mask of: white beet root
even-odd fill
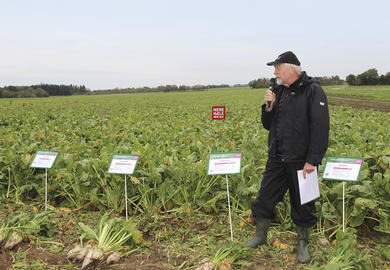
[[[83,270],[88,269],[89,266],[94,264],[100,261],[104,258],[104,252],[101,248],[95,247],[91,247],[89,250],[87,255],[86,255],[81,268]]]
[[[78,255],[82,248],[81,246],[77,245],[75,247],[68,252],[67,257],[68,260],[72,260],[76,259],[77,255]]]
[[[107,265],[114,264],[118,263],[120,259],[120,253],[116,251],[111,253],[110,253],[107,258]]]
[[[86,256],[88,253],[90,248],[93,248],[89,245],[86,246],[80,250],[81,251],[77,254],[76,258],[76,261],[83,261]]]
[[[18,232],[13,232],[11,236],[7,241],[5,244],[4,248],[10,250],[14,248],[17,245],[22,242],[23,238],[23,236]]]

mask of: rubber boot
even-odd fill
[[[256,230],[255,234],[251,240],[246,245],[246,247],[255,248],[260,245],[266,244],[267,240],[267,234],[270,224],[271,220],[270,219],[260,218],[256,218]]]
[[[311,227],[306,227],[308,228],[297,226],[298,239],[297,244],[297,256],[300,263],[306,263],[310,262],[311,258],[308,248],[308,241]]]

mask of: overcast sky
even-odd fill
[[[273,76],[273,68],[264,64],[269,61],[274,60],[278,54],[288,50],[295,52],[301,62],[303,69],[313,76],[322,76],[358,74],[370,68],[377,68],[380,75],[390,72],[390,0],[385,0],[291,1],[231,0],[142,0],[135,1],[61,0],[8,0],[0,0],[0,86],[46,83],[84,85],[91,90],[100,89],[164,85],[168,84],[185,85],[226,83],[230,84],[247,83],[253,79]]]

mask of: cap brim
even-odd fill
[[[274,61],[267,63],[268,66],[272,66],[280,64],[280,62],[278,61]]]

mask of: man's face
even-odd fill
[[[289,68],[283,63],[284,64],[275,65],[274,67],[275,69],[274,74],[276,78],[276,81],[278,85],[282,85],[289,84],[292,73],[291,74],[291,69]]]

